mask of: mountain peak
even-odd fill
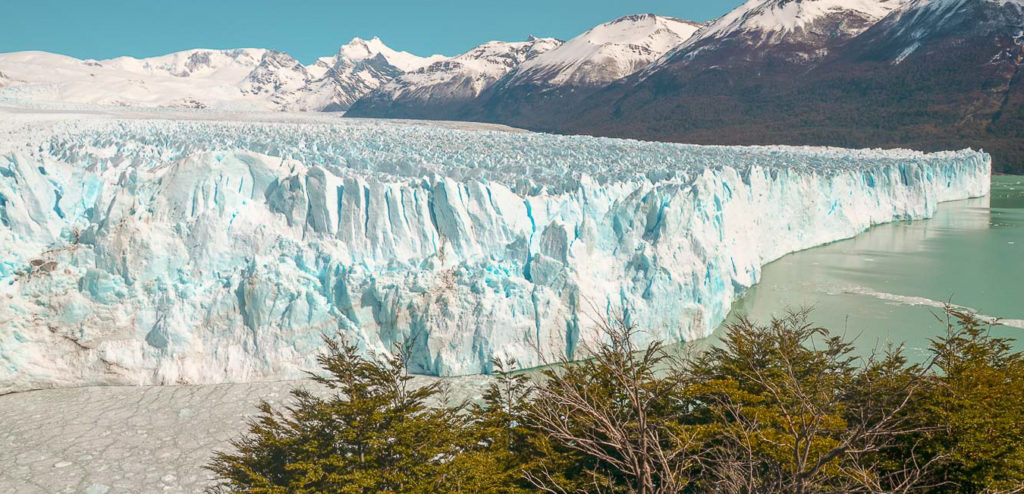
[[[356,61],[371,58],[381,53],[388,54],[394,52],[380,40],[380,38],[376,36],[369,40],[365,40],[359,37],[355,37],[348,43],[340,48],[339,53],[343,55],[347,59]]]
[[[771,34],[785,34],[802,30],[808,26],[826,17],[838,15],[854,16],[868,22],[877,21],[900,7],[902,0],[749,0],[748,2],[710,24],[701,37],[718,37],[738,32],[757,32]]]
[[[697,23],[683,20],[671,17],[658,15],[653,13],[642,13],[638,14],[632,14],[621,17],[604,24],[607,25],[611,25],[621,23],[635,23],[656,21],[660,20],[680,22],[695,25],[699,24]]]
[[[638,71],[691,37],[699,28],[698,24],[677,19],[649,14],[637,14],[622,17],[595,27],[554,49],[525,62],[510,80],[510,84],[536,84],[544,86],[593,86],[602,85]]]
[[[429,57],[420,57],[407,52],[395,50],[388,47],[379,37],[375,36],[368,40],[358,37],[353,38],[350,42],[339,49],[338,57],[351,62],[358,62],[380,57],[389,64],[404,72],[414,71],[445,57],[438,55],[433,55]]]

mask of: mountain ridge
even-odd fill
[[[332,55],[305,66],[286,54],[263,49],[193,50],[147,59],[80,60],[41,52],[0,53],[0,97],[124,105],[233,108],[298,111],[345,111],[348,116],[482,121],[541,131],[708,144],[783,144],[855,147],[910,147],[927,151],[957,147],[981,147],[993,153],[998,171],[1024,172],[1024,0],[750,0],[723,16],[702,24],[651,14],[634,14],[601,24],[567,41],[533,37],[520,42],[490,41],[456,56],[420,57],[388,48],[379,38],[355,38]]]
[[[704,144],[739,145],[765,144],[826,145],[845,147],[907,147],[929,151],[959,147],[983,148],[994,155],[996,171],[1024,173],[1024,3],[1020,0],[858,0],[851,2],[832,0],[753,0],[708,25],[640,71],[595,88],[526,89],[498,83],[471,105],[417,114],[418,118],[469,120],[498,123],[540,131]],[[377,116],[357,106],[351,116]],[[765,27],[765,17],[778,23]]]
[[[346,115],[353,116],[521,122],[533,128],[544,128],[534,119],[554,98],[568,106],[573,106],[592,92],[642,69],[699,31],[700,24],[651,14],[637,14],[622,17],[597,26],[564,43],[549,43],[543,52],[525,58],[499,76],[480,81],[474,88],[474,98],[435,98],[436,90],[421,90],[415,79],[422,77],[418,72],[408,74],[353,104]],[[480,57],[474,53],[486,44],[451,59]],[[458,80],[442,87],[450,93],[458,90]],[[404,87],[394,88],[404,82]]]
[[[421,57],[389,48],[377,37],[367,41],[357,37],[339,49],[335,55],[321,58],[309,65],[303,65],[286,53],[260,48],[216,49],[191,49],[149,58],[119,57],[101,60],[84,59],[38,51],[0,53],[0,70],[9,75],[0,96],[15,99],[123,106],[224,108],[229,109],[310,111],[346,109],[351,103],[395,77],[443,58],[439,55]]]

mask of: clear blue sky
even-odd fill
[[[483,42],[494,40],[523,40],[530,34],[567,39],[597,24],[628,14],[649,12],[702,22],[720,16],[743,1],[739,0],[328,0],[0,0],[0,52],[39,50],[61,53],[81,58],[108,58],[123,55],[139,57],[153,56],[191,48],[225,48],[258,47],[285,51],[305,63],[333,53],[351,38],[379,36],[390,47],[423,55],[435,53],[454,55]]]

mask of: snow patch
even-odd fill
[[[902,51],[893,61],[893,65],[897,65],[901,63],[921,46],[919,42],[914,42],[909,46]]]

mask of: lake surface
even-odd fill
[[[905,343],[907,356],[916,362],[928,358],[929,339],[945,333],[945,326],[934,317],[942,312],[943,303],[948,302],[1003,321],[992,329],[993,335],[1017,339],[1016,348],[1024,348],[1024,176],[996,176],[990,197],[941,204],[933,219],[880,225],[854,238],[786,256],[764,268],[761,283],[751,289],[733,305],[730,321],[742,315],[763,322],[789,308],[812,307],[811,322],[853,339],[859,353],[866,354],[889,343]],[[721,328],[708,342],[713,344],[722,332]]]

